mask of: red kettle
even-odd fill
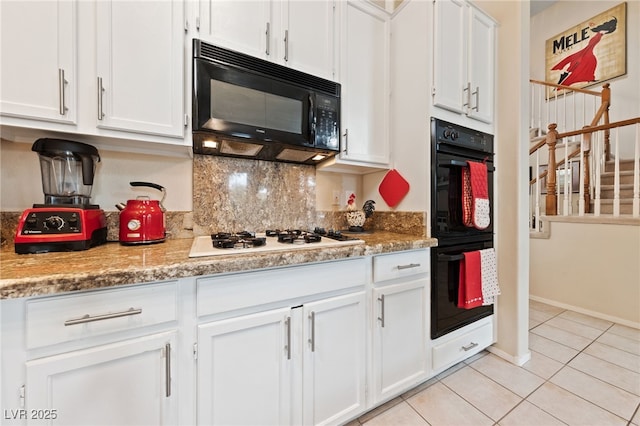
[[[166,195],[165,188],[157,184],[146,182],[130,182],[131,187],[148,187],[156,189],[163,193],[161,201],[148,199],[150,198],[146,196],[140,196],[133,200],[128,200],[126,206],[121,203],[115,205],[120,210],[119,223],[119,240],[121,244],[129,245],[136,244],[148,244],[162,242],[165,240],[166,233],[165,226],[165,209],[162,204]]]

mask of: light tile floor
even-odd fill
[[[600,426],[609,425],[640,426],[640,330],[628,327],[530,300],[530,337],[531,360],[520,368],[488,352],[483,352],[455,366],[399,397],[351,422],[349,426],[417,425],[445,426],[483,425],[516,426],[577,425]]]

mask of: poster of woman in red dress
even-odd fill
[[[626,65],[625,18],[626,4],[623,3],[547,41],[547,72],[546,81],[567,86],[582,87],[613,78],[626,73]]]

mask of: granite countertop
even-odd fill
[[[318,249],[312,247],[287,251],[188,258],[193,239],[171,239],[159,244],[132,246],[124,246],[118,243],[109,243],[83,251],[20,255],[14,253],[12,245],[3,247],[0,253],[0,299],[17,298],[138,283],[166,280],[220,273],[246,271],[250,270],[371,255],[436,246],[437,239],[387,232],[374,232],[370,234],[359,234],[358,238],[364,240],[364,244]]]

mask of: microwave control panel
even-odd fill
[[[330,97],[316,94],[316,104],[315,143],[315,147],[339,150],[339,107],[339,99],[335,97]]]

